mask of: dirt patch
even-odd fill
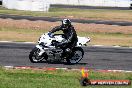
[[[47,29],[49,30],[56,26],[61,24],[61,22],[55,22],[41,21],[37,21],[21,20],[5,19],[0,19],[0,27],[11,27],[11,28],[13,27],[18,28],[31,29],[35,30],[33,29],[37,30],[42,29],[46,30],[44,29],[48,30]],[[77,23],[73,23],[74,26],[77,31],[88,32],[99,32],[114,33],[121,33],[128,34],[132,34],[132,26],[122,26],[112,25],[96,24],[87,24]]]
[[[76,23],[75,27],[79,30],[86,32],[100,32],[105,33],[103,32],[108,33],[118,33],[131,34],[132,32],[132,26],[123,26],[111,25],[97,24],[84,24]]]
[[[18,28],[31,29],[47,29],[51,28],[59,23],[56,22],[52,22],[40,21],[34,21],[24,20],[20,20],[6,19],[0,19],[0,25],[1,23],[0,27],[13,27]]]

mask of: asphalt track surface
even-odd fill
[[[84,57],[78,64],[72,65],[68,65],[64,62],[60,62],[50,63],[45,62],[45,61],[41,63],[31,63],[28,58],[29,53],[31,50],[35,45],[36,44],[32,44],[16,43],[0,43],[0,66],[25,66],[42,67],[50,67],[67,68],[78,68],[85,67],[90,69],[94,69],[115,70],[128,70],[132,71],[132,48],[110,47],[94,47],[96,46],[83,47],[85,53]]]
[[[24,19],[32,21],[38,21],[36,20],[46,21],[53,22],[60,21],[64,18],[52,17],[42,17],[28,16],[13,15],[4,14],[0,14],[0,18],[4,19],[8,19],[8,18],[16,20],[23,20]],[[125,26],[132,26],[132,22],[122,21],[112,21],[98,20],[89,20],[75,19],[69,19],[73,22],[80,23],[84,23],[91,24],[89,23],[100,24],[112,25]]]

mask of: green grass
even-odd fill
[[[96,9],[85,9],[81,10],[83,9],[71,8],[72,9],[66,8],[50,8],[49,12],[38,12],[26,11],[10,10],[0,7],[0,14],[9,14],[24,15],[37,16],[41,16],[56,17],[69,17],[81,19],[80,18],[94,19],[109,20],[116,20],[129,21],[127,20],[132,21],[132,11],[130,10],[112,10]]]
[[[52,71],[47,71],[23,70],[16,70],[14,69],[6,70],[2,68],[0,68],[0,88],[84,88],[80,85],[79,80],[81,77],[81,72],[75,71],[66,71],[62,70]],[[103,73],[91,71],[89,73],[89,78],[92,79],[111,79],[116,80],[120,79],[125,80],[131,80],[132,82],[132,73]],[[85,88],[88,88],[120,88],[131,88],[132,86],[132,85],[128,86],[89,86]]]

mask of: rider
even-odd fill
[[[64,34],[66,40],[56,44],[57,48],[58,46],[63,48],[63,49],[67,51],[71,51],[72,48],[76,46],[78,40],[76,32],[73,26],[72,25],[70,20],[68,19],[63,19],[62,22],[63,23],[59,26],[54,27],[51,31],[49,31],[48,35],[51,36],[52,34],[53,33],[57,31],[58,31],[62,30]]]

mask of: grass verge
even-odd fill
[[[126,21],[132,21],[132,11],[130,10],[112,10],[96,9],[84,9],[72,8],[68,9],[70,8],[50,8],[49,12],[38,12],[26,11],[10,10],[0,7],[0,14],[9,14],[24,15],[37,16],[41,16],[56,17],[67,17],[81,19],[93,19],[98,20],[96,19],[101,20],[111,20]]]
[[[77,31],[78,36],[82,36],[89,37],[91,38],[91,42],[88,44],[93,45],[97,44],[101,45],[105,45],[110,46],[114,45],[127,46],[132,46],[132,35],[130,34],[114,33],[103,33],[89,32],[85,32]],[[48,32],[48,30],[47,29],[43,30],[45,29],[38,29],[34,30],[30,29],[14,28],[2,27],[4,28],[0,28],[0,40],[3,41],[9,41],[24,42],[37,42],[38,39],[42,33]]]
[[[79,82],[79,80],[81,77],[81,73],[77,71],[69,71],[63,70],[49,71],[31,70],[25,70],[11,69],[5,70],[7,69],[0,68],[0,88],[82,88],[82,87]],[[89,71],[89,78],[92,79],[107,79],[120,80],[118,79],[127,80],[131,80],[132,82],[132,73],[101,73],[99,72]],[[119,88],[131,88],[132,86],[132,85],[128,85],[130,86],[88,86],[87,88]]]

